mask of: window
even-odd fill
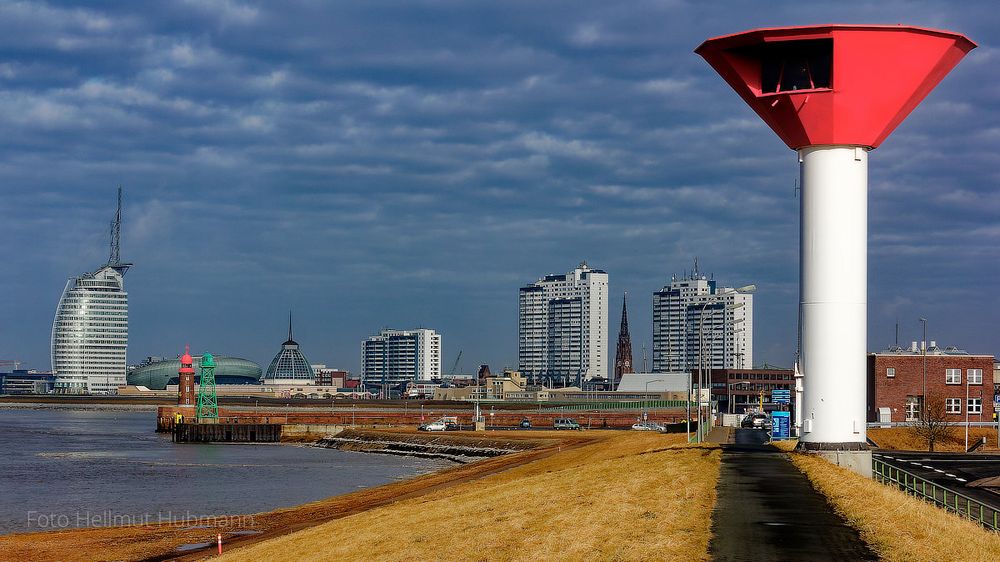
[[[946,384],[961,384],[962,373],[961,369],[946,369]]]
[[[945,405],[947,414],[961,414],[961,398],[946,398]]]
[[[895,376],[895,368],[890,367],[886,369],[886,377],[890,378],[894,378]]]
[[[831,76],[833,47],[831,38],[817,40],[785,41],[768,44],[763,47],[760,55],[761,65],[761,90],[763,94],[809,89],[823,89],[831,87]]]
[[[969,398],[968,401],[968,414],[982,414],[982,398]]]
[[[982,384],[982,369],[967,369],[967,380],[968,384]]]
[[[919,419],[921,409],[921,397],[917,396],[907,396],[905,404],[906,421],[915,421]]]

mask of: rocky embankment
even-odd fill
[[[334,436],[328,436],[316,442],[313,446],[350,451],[444,459],[463,464],[479,459],[499,456],[535,448],[545,443],[545,440],[525,439],[508,439],[446,434],[442,433],[426,434],[395,433],[357,430],[345,430]]]

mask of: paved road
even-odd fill
[[[967,484],[982,478],[1000,475],[1000,456],[952,453],[903,452],[893,451],[881,451],[872,454],[875,458],[922,478],[973,498],[987,505],[1000,509],[1000,495],[981,488],[969,488]]]
[[[735,443],[723,446],[721,474],[718,486],[718,500],[714,511],[710,549],[713,560],[722,561],[805,560],[813,561],[874,560],[878,559],[857,534],[827,503],[824,496],[814,490],[804,475],[796,469],[783,453],[765,444],[767,437],[764,431],[738,429],[735,433]]]

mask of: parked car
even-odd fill
[[[638,422],[632,425],[632,430],[641,431],[664,431],[664,427],[656,422],[648,421],[643,422]]]
[[[520,421],[519,426],[522,429],[530,429],[532,428],[532,424],[530,420],[531,419],[525,418]]]
[[[760,429],[770,429],[771,425],[770,418],[765,413],[755,412],[744,417],[741,423],[741,428]]]
[[[425,423],[418,427],[418,430],[425,431],[444,431],[447,429],[447,425],[443,420],[438,420],[433,422]]]
[[[557,430],[577,430],[581,429],[580,424],[575,420],[571,418],[556,418],[553,424],[553,428]]]

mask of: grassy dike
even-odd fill
[[[1000,535],[989,531],[974,523],[895,489],[835,465],[818,456],[804,453],[790,452],[791,460],[809,479],[814,487],[825,495],[830,504],[853,526],[859,530],[862,537],[883,560],[892,561],[1000,561]],[[779,448],[789,450],[796,445],[794,441],[778,443]]]
[[[666,435],[631,432],[601,432],[603,436],[583,446],[556,451],[552,455],[424,495],[375,508],[232,551],[223,558],[227,560],[363,560],[526,560],[639,559],[707,560],[711,521],[720,463],[719,448],[687,446],[682,435]]]

